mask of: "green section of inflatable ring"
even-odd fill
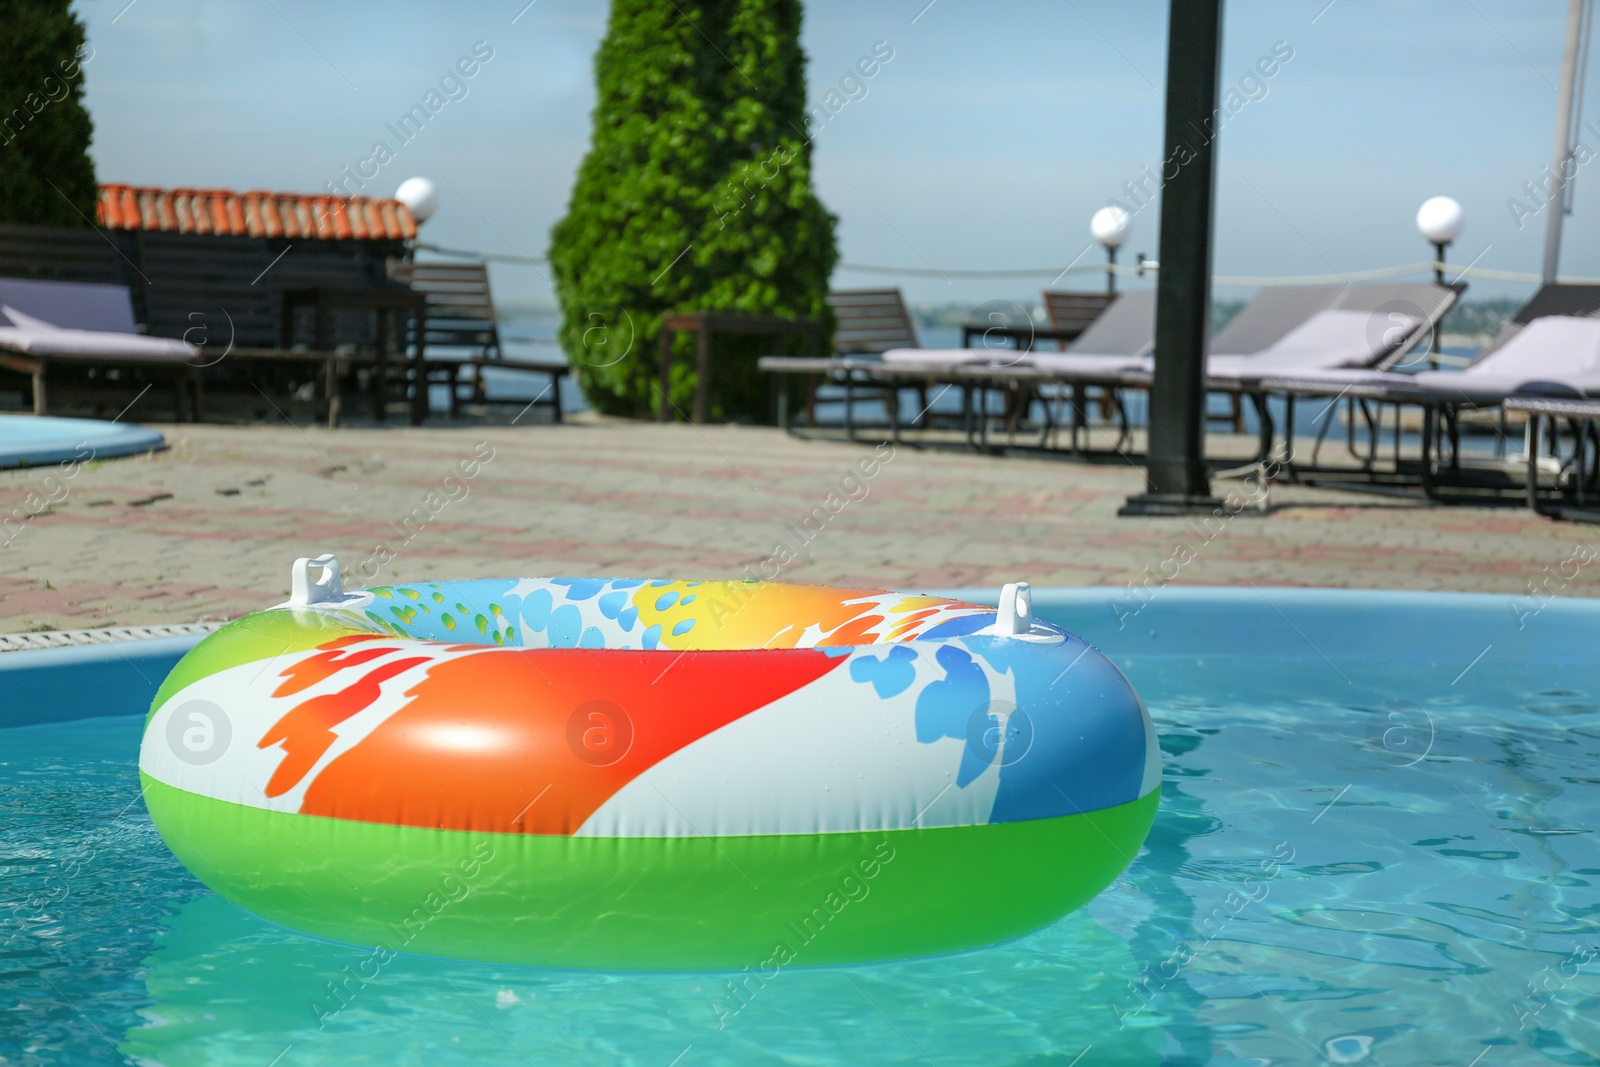
[[[175,693],[198,680],[232,667],[308,650],[341,637],[377,632],[376,628],[364,629],[348,619],[305,610],[276,609],[249,614],[209,635],[183,657],[161,685],[153,701],[147,719]]]
[[[217,893],[268,920],[307,933],[384,950],[497,962],[607,970],[728,969],[826,965],[930,955],[990,944],[1041,928],[1092,899],[1129,865],[1154,820],[1160,790],[1128,804],[1080,815],[992,825],[888,831],[705,838],[603,838],[499,834],[393,826],[279,812],[205,798],[141,775],[148,809],[163,838],[189,870]]]

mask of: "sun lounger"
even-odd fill
[[[1268,375],[1274,379],[1292,378],[1325,389],[1349,382],[1391,385],[1409,395],[1420,392],[1471,401],[1494,402],[1534,390],[1567,390],[1572,396],[1600,390],[1600,318],[1569,316],[1548,316],[1534,320],[1519,329],[1509,339],[1459,371],[1423,371],[1412,374],[1375,370],[1329,369]]]
[[[1064,400],[1071,409],[1069,452],[1081,453],[1080,437],[1087,424],[1086,412],[1090,404],[1098,405],[1102,418],[1114,415],[1120,428],[1115,448],[1123,449],[1129,434],[1127,410],[1119,387],[1105,382],[1105,376],[1145,370],[1155,343],[1155,293],[1151,291],[1123,292],[1060,353],[1034,352],[1023,362],[1032,368],[1079,379],[1071,383],[1037,387],[1032,391],[1044,402],[1045,422],[1041,443],[1046,443],[1061,423],[1059,409]],[[1044,293],[1054,323],[1070,309],[1061,309],[1061,294]]]
[[[1600,392],[1600,318],[1549,316],[1532,320],[1494,352],[1457,372],[1424,371],[1413,376],[1417,387],[1449,398],[1480,403],[1498,403],[1506,397],[1567,390],[1567,395],[1582,396]]]
[[[1062,339],[1059,347],[1064,348],[1101,320],[1104,314],[1120,295],[1114,293],[1043,290],[1041,297],[1053,334],[1074,334]]]
[[[1600,284],[1551,283],[1543,286],[1503,325],[1497,336],[1474,357],[1474,361],[1481,361],[1506,344],[1535,319],[1553,316],[1580,317],[1600,317]]]
[[[1065,328],[1043,331],[1046,340],[1069,330],[1075,335],[1062,352],[1033,351],[1031,334],[1017,338],[1029,344],[1020,348],[894,349],[883,352],[882,360],[888,373],[920,369],[933,372],[955,367],[1004,369],[1028,368],[1085,380],[1071,385],[1074,416],[1074,451],[1077,447],[1077,432],[1082,426],[1082,413],[1076,393],[1077,384],[1109,385],[1108,377],[1148,367],[1147,353],[1154,347],[1154,292],[1140,291],[1120,294],[1105,307],[1086,327],[1075,321]],[[1035,375],[1015,375],[986,382],[980,377],[962,382],[963,388],[977,388],[981,399],[990,387],[1000,388],[1007,394],[1006,411],[1008,424],[1013,424],[1037,396],[1044,401],[1046,414],[1045,439],[1054,430],[1056,409],[1063,398],[1058,388],[1053,395],[1038,393],[1041,386],[1048,389],[1051,384]],[[1125,412],[1118,397],[1111,395],[1100,401],[1103,409],[1113,405],[1125,422]],[[1060,298],[1067,295],[1046,293],[1046,298]],[[986,402],[980,399],[979,409],[986,409]]]
[[[1431,332],[1465,287],[1418,283],[1261,290],[1212,341],[1211,390],[1233,397],[1235,410],[1226,418],[1239,428],[1238,399],[1248,395],[1257,406],[1264,442],[1270,443],[1272,430],[1260,384],[1266,377],[1344,367],[1359,371],[1394,365]],[[1118,447],[1126,441],[1126,413],[1118,389],[1148,389],[1154,371],[1155,293],[1132,292],[1121,295],[1062,352],[1003,353],[996,350],[929,350],[908,346],[883,350],[869,360],[840,360],[826,365],[832,370],[851,373],[860,384],[894,389],[896,383],[941,376],[971,390],[1000,389],[1012,397],[1007,414],[1027,409],[1016,397],[1038,393],[1045,401],[1044,444],[1059,424],[1055,409],[1066,399],[1073,404],[1073,452],[1081,451],[1077,434],[1083,426],[1082,389],[1102,388],[1115,406],[1123,428]],[[803,370],[796,361],[762,361],[767,369]],[[978,420],[980,438],[985,419]]]
[[[1398,346],[1411,336],[1423,320],[1420,316],[1394,312],[1375,317],[1374,313],[1342,309],[1322,309],[1262,351],[1247,355],[1215,354],[1207,359],[1207,373],[1209,377],[1248,380],[1303,371],[1373,367],[1387,360]]]
[[[425,296],[422,330],[426,358],[410,368],[413,417],[415,423],[428,415],[428,387],[438,384],[447,387],[449,417],[458,418],[463,404],[521,408],[524,412],[536,405],[549,408],[553,423],[562,422],[561,380],[571,372],[566,359],[546,360],[507,359],[503,351],[486,265],[482,263],[451,263],[402,261],[391,266],[391,279]],[[484,371],[530,373],[549,377],[548,386],[531,402],[520,396],[490,397]]]
[[[1262,363],[1239,360],[1219,361],[1208,371],[1213,385],[1250,398],[1262,423],[1264,448],[1270,448],[1269,409],[1259,384],[1268,373],[1317,373],[1342,367],[1363,373],[1370,369],[1387,369],[1403,361],[1429,337],[1466,288],[1464,284],[1442,285],[1430,281],[1262,290],[1213,341],[1212,351],[1219,354],[1255,352]]]
[[[908,346],[881,351],[882,368],[864,372],[867,377],[885,378],[923,377],[920,395],[925,409],[927,388],[941,380],[962,390],[963,421],[974,444],[982,447],[986,428],[987,394],[993,388],[1004,393],[1004,416],[1012,429],[1036,397],[1045,400],[1047,420],[1044,432],[1047,437],[1053,430],[1052,397],[1040,396],[1031,375],[987,379],[982,369],[1049,367],[1085,377],[1098,377],[1140,367],[1137,358],[1152,349],[1154,337],[1154,293],[1146,292],[1125,293],[1112,298],[1104,294],[1079,294],[1046,291],[1043,296],[1052,321],[1049,328],[1026,326],[993,329],[972,325],[965,330],[968,341],[978,332],[999,334],[1017,341],[1017,348],[974,348],[930,349]],[[1065,352],[1038,352],[1034,346],[1040,341],[1056,341],[1064,346]],[[1125,420],[1119,400],[1101,400],[1102,409],[1116,403]],[[953,374],[955,367],[978,373]]]
[[[1428,400],[1493,405],[1513,396],[1557,394],[1578,397],[1600,393],[1600,317],[1546,316],[1522,326],[1509,339],[1459,371],[1422,371],[1414,374],[1377,370],[1337,369],[1313,370],[1267,375],[1262,382],[1271,391],[1292,391],[1298,394],[1331,395],[1348,385],[1391,390],[1400,401]]]
[[[1398,427],[1399,409],[1409,405],[1423,410],[1422,455],[1415,482],[1431,496],[1438,485],[1460,479],[1463,467],[1459,436],[1459,410],[1501,408],[1512,398],[1600,396],[1600,318],[1550,314],[1517,324],[1468,367],[1456,372],[1424,371],[1413,375],[1381,371],[1327,371],[1264,379],[1262,388],[1288,396],[1320,396],[1395,407]],[[1380,484],[1408,481],[1399,453],[1398,433],[1393,471],[1381,472]],[[1448,457],[1448,470],[1438,471],[1432,466],[1435,426],[1440,429],[1440,458]],[[1466,488],[1494,488],[1470,470]],[[1376,453],[1374,428],[1374,444],[1368,448],[1363,469],[1371,473]],[[1303,478],[1315,473],[1315,450],[1310,468],[1303,466],[1294,473]],[[1490,465],[1504,475],[1504,464]]]
[[[1298,373],[1316,373],[1343,367],[1361,374],[1374,367],[1392,366],[1429,334],[1465,287],[1422,283],[1261,290],[1209,344],[1208,391],[1231,395],[1235,405],[1226,419],[1241,429],[1239,399],[1247,396],[1256,406],[1264,456],[1271,447],[1273,429],[1261,383],[1267,377]],[[1130,348],[1143,335],[1135,331],[1119,333],[1115,340],[1092,329],[1063,355],[1039,353],[1028,357],[1028,364],[1058,376],[1062,385],[1093,384],[1108,373],[1120,376],[1123,389],[1149,388],[1156,359]],[[1074,358],[1075,352],[1093,348],[1119,348],[1123,359],[1101,363]],[[1154,294],[1139,294],[1149,299],[1149,338],[1154,339]]]
[[[1553,317],[1576,318],[1600,317],[1600,285],[1551,284],[1542,287],[1505,325],[1497,336],[1477,354],[1465,370],[1479,369],[1474,373],[1484,373],[1483,363],[1503,369],[1512,365],[1506,362],[1489,363],[1533,321]],[[1440,380],[1420,375],[1380,378],[1348,373],[1342,370],[1325,370],[1303,375],[1299,369],[1294,375],[1320,387],[1349,380],[1368,384],[1386,380],[1402,387],[1410,382]],[[1380,370],[1391,369],[1405,352],[1403,346],[1395,355],[1374,364]],[[1520,361],[1529,358],[1532,347],[1514,350],[1513,360]],[[1453,372],[1440,372],[1441,378],[1449,379]]]
[[[911,378],[887,384],[868,372],[844,370],[840,361],[878,362],[887,350],[919,348],[916,330],[899,288],[886,289],[830,291],[826,298],[835,320],[833,344],[837,359],[826,363],[827,370],[811,381],[805,390],[805,419],[807,426],[816,426],[815,409],[817,402],[842,402],[846,429],[852,438],[855,433],[855,404],[862,399],[881,402],[892,423],[897,422],[900,389],[919,387]],[[778,386],[781,407],[786,411],[788,395],[781,381]],[[925,386],[919,389],[920,409],[926,415]],[[761,362],[764,369],[771,360],[781,365],[786,357],[765,357]]]
[[[933,369],[961,365],[1011,365],[1017,362],[1019,351],[1010,349],[935,349],[906,348],[884,351],[879,358],[884,364]]]
[[[1095,321],[1066,348],[1065,354],[1123,358],[1136,358],[1148,355],[1155,348],[1155,291],[1134,291],[1121,293]],[[1035,360],[1052,354],[1048,353],[1034,353]]]
[[[1362,364],[1388,366],[1402,359],[1429,335],[1466,286],[1442,286],[1432,283],[1405,282],[1361,285],[1278,288],[1263,288],[1212,340],[1208,351],[1219,356],[1251,356],[1272,350],[1298,328],[1308,324],[1322,311],[1362,312],[1370,317],[1360,331],[1370,331],[1373,351],[1385,353]],[[1258,377],[1252,373],[1266,366],[1230,360],[1217,362],[1211,380],[1214,390],[1230,396],[1235,433],[1242,429],[1242,400],[1249,397],[1260,419],[1267,418],[1267,408],[1257,390]],[[1294,361],[1299,368],[1336,365],[1311,358]],[[1243,373],[1233,366],[1236,362],[1245,369]]]
[[[1600,400],[1515,397],[1505,400],[1504,409],[1526,418],[1524,490],[1527,503],[1534,512],[1552,518],[1600,522]],[[1571,454],[1563,459],[1558,454],[1559,433],[1562,422],[1568,425],[1572,442]],[[1554,472],[1542,446],[1544,428],[1548,427],[1551,453],[1555,460]]]
[[[846,429],[854,436],[854,404],[863,398],[883,403],[893,429],[898,432],[898,396],[904,388],[917,391],[918,422],[926,427],[930,416],[929,392],[939,383],[962,391],[963,423],[972,426],[972,390],[984,388],[982,379],[953,373],[958,368],[1006,367],[1018,364],[1019,350],[982,348],[924,349],[898,289],[834,291],[827,297],[836,319],[834,360],[767,357],[760,362],[764,370],[819,375],[819,382],[807,391],[807,424],[815,425],[814,406],[818,401],[841,400],[844,406]],[[1036,340],[1072,340],[1107,317],[1099,314],[1112,301],[1103,294],[1044,293],[1053,320],[1049,328],[1026,327],[1006,332],[1007,337],[1018,337],[1024,350]],[[1149,294],[1136,294],[1134,303],[1147,302],[1145,334],[1153,336],[1153,303]],[[818,390],[826,384],[838,394],[822,395]]]
[[[1341,310],[1322,310],[1265,349],[1253,354],[1209,354],[1206,366],[1208,378],[1244,382],[1296,374],[1328,374],[1335,378],[1346,369],[1357,375],[1387,358],[1421,321],[1414,316],[1398,315],[1385,318],[1379,327],[1370,313]],[[1154,373],[1154,358],[1146,356],[1137,359],[1083,356],[1068,354],[1037,354],[1026,361],[1031,365],[1068,374],[1089,373],[1112,366],[1125,373]]]
[[[1059,353],[1041,352],[1022,349],[930,349],[915,347],[892,348],[882,352],[882,361],[887,364],[1024,366],[1105,369],[1085,360],[1116,359],[1118,364],[1138,368],[1140,358],[1146,355],[1154,348],[1154,292],[1121,293],[1100,315]]]
[[[878,354],[890,349],[918,347],[917,332],[899,289],[875,290],[835,290],[828,294],[827,301],[835,317],[834,348],[839,356]]]
[[[1261,290],[1211,342],[1209,389],[1234,399],[1234,411],[1226,418],[1240,428],[1239,399],[1248,396],[1257,407],[1264,449],[1270,447],[1273,430],[1262,385],[1269,378],[1347,369],[1358,375],[1397,364],[1430,333],[1466,287],[1428,283],[1393,284]],[[1073,452],[1081,451],[1077,435],[1083,424],[1082,389],[1102,388],[1116,407],[1123,428],[1118,447],[1126,441],[1126,412],[1117,390],[1148,388],[1154,372],[1155,293],[1123,293],[1062,352],[975,350],[927,350],[908,345],[877,350],[871,357],[830,361],[762,360],[764,369],[830,373],[837,382],[849,376],[855,388],[897,389],[917,381],[946,380],[978,394],[994,388],[1006,392],[1008,422],[1028,406],[1018,398],[1040,395],[1045,401],[1044,445],[1060,424],[1055,410],[1064,399],[1073,403]],[[979,437],[986,433],[987,415],[977,419]]]
[[[137,394],[148,381],[164,376],[187,378],[195,410],[210,416],[277,419],[310,406],[337,422],[338,390],[370,392],[376,414],[385,408],[384,383],[409,390],[410,364],[395,356],[412,334],[397,311],[379,315],[370,307],[349,307],[291,299],[291,294],[313,290],[389,290],[386,258],[404,252],[399,239],[361,239],[327,230],[267,238],[252,221],[250,237],[234,226],[213,233],[145,228],[106,229],[0,225],[0,278],[128,286],[139,333],[133,335],[125,296],[118,326],[82,322],[11,300],[24,315],[62,327],[123,333],[143,339],[91,358],[84,337],[49,361],[50,407],[87,408],[110,415],[122,410],[130,383]],[[194,374],[160,362],[161,350],[183,339],[200,348]],[[31,371],[22,365],[23,378],[0,374],[0,387],[28,402]],[[13,370],[33,358],[14,341],[0,350]],[[162,394],[159,387],[133,415],[152,416],[146,408]],[[118,363],[106,357],[130,354],[154,361]],[[144,223],[153,228],[156,208],[147,206]],[[68,307],[85,303],[75,294]],[[42,352],[44,341],[27,345]]]
[[[116,285],[12,279],[0,280],[0,367],[29,377],[34,414],[44,415],[48,410],[47,378],[52,364],[91,364],[106,367],[137,368],[162,374],[173,382],[180,412],[183,407],[184,387],[198,350],[181,340],[141,336],[137,331],[128,288]]]
[[[962,348],[995,348],[998,340],[1011,340],[1013,349],[1034,350],[1044,342],[1053,342],[1059,350],[1064,350],[1096,322],[1117,298],[1115,293],[1048,290],[1042,292],[1042,307],[1048,318],[1048,324],[1037,323],[1032,314],[1025,313],[1027,323],[1008,323],[1001,321],[1002,315],[990,313],[984,322],[968,322],[962,329]],[[973,345],[974,339],[982,339],[981,347]]]
[[[1372,316],[1377,338],[1395,330],[1393,343],[1375,365],[1385,369],[1399,362],[1428,335],[1465,289],[1464,284],[1441,285],[1427,281],[1354,285],[1262,289],[1212,340],[1208,350],[1220,354],[1250,354],[1264,352],[1321,311],[1330,310],[1361,312]],[[1407,318],[1416,323],[1406,330]]]
[[[0,346],[33,355],[85,360],[129,360],[163,362],[185,362],[195,357],[195,350],[182,341],[92,330],[58,327],[53,324],[24,314],[4,302],[0,302],[0,315],[11,324],[0,328]]]
[[[0,313],[7,322],[0,326],[0,346],[35,355],[85,359],[141,359],[185,363],[196,356],[194,347],[180,340],[138,335],[128,290],[124,286],[11,279],[0,279]]]

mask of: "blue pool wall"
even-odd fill
[[[1120,663],[1123,657],[1258,656],[1276,658],[1375,658],[1389,661],[1448,662],[1466,653],[1462,666],[1491,643],[1496,660],[1560,662],[1591,659],[1600,640],[1600,599],[1424,592],[1254,587],[1170,587],[1133,592],[1126,587],[1060,588],[1034,590],[1034,613],[1087,639]],[[994,603],[998,591],[952,590],[940,595],[965,595],[984,603]]]
[[[114,715],[146,714],[160,684],[176,664],[204,635],[191,635],[0,653],[0,728]]]
[[[1467,665],[1489,648],[1497,661],[1522,664],[1590,662],[1600,644],[1600,600],[1501,595],[1264,588],[1165,587],[1135,594],[1124,588],[1040,588],[1033,591],[1034,613],[1088,639],[1124,668],[1139,659],[1226,657],[1315,658]],[[0,728],[112,715],[145,714],[163,678],[202,635],[185,636],[0,654]],[[995,603],[998,589],[947,589],[938,593],[980,603]]]

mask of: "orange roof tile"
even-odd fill
[[[97,212],[101,226],[111,229],[162,231],[278,238],[388,240],[415,238],[417,230],[416,222],[406,207],[395,199],[278,193],[256,190],[241,193],[218,189],[166,189],[110,184],[101,186]]]

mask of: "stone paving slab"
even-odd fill
[[[1136,467],[799,440],[762,428],[667,426],[592,420],[560,426],[342,429],[336,432],[287,426],[161,426],[173,448],[160,454],[63,469],[0,472],[0,632],[219,621],[282,601],[294,557],[337,551],[353,584],[496,575],[626,575],[716,579],[776,573],[786,580],[905,590],[1029,580],[1037,585],[1240,584],[1480,591],[1526,596],[1531,582],[1563,595],[1595,595],[1598,568],[1580,567],[1572,579],[1551,578],[1594,533],[1588,525],[1552,522],[1513,508],[1448,508],[1299,487],[1274,487],[1268,512],[1229,519],[1210,535],[1192,519],[1117,519],[1117,506],[1143,483]]]

